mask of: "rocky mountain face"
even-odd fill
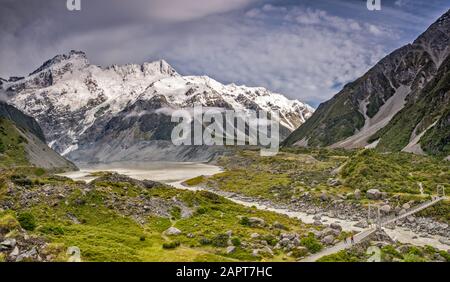
[[[346,85],[341,91],[328,101],[320,105],[312,117],[285,140],[284,145],[307,146],[325,146],[347,148],[374,147],[387,151],[402,151],[446,155],[450,155],[449,140],[449,120],[450,98],[449,87],[450,21],[450,10],[442,16],[411,44],[401,47],[384,58],[364,75],[355,81]]]
[[[14,107],[4,102],[0,102],[0,168],[5,164],[8,166],[29,165],[52,170],[77,170],[76,166],[62,157],[51,149],[46,145],[44,135],[38,123],[31,117],[24,114]]]
[[[173,150],[178,152],[171,156],[176,159],[181,155],[189,159],[198,148],[172,148],[170,140],[171,129],[177,124],[171,122],[170,113],[175,109],[192,107],[195,103],[207,107],[240,110],[264,110],[272,114],[275,110],[280,112],[280,132],[285,137],[303,123],[314,112],[311,107],[297,100],[290,100],[280,94],[273,93],[264,88],[229,85],[224,85],[206,76],[181,76],[164,60],[138,65],[133,64],[120,66],[115,65],[105,68],[90,64],[83,52],[72,51],[64,55],[59,55],[48,61],[27,77],[3,80],[1,86],[6,92],[10,102],[26,113],[36,118],[52,148],[63,155],[77,161],[104,161],[117,160],[117,156],[127,156],[135,153],[144,158],[160,158],[161,146],[167,149],[165,157]],[[150,148],[145,156],[137,151]],[[210,147],[207,151],[217,151]]]

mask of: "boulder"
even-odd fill
[[[182,231],[174,227],[172,227],[168,228],[165,232],[164,230],[164,233],[169,236],[175,235],[179,235],[183,232]]]
[[[411,207],[409,203],[406,203],[402,205],[402,209],[407,210],[411,208]]]
[[[250,217],[249,220],[250,225],[255,226],[263,226],[265,225],[265,221],[263,219],[256,217]]]
[[[272,227],[276,229],[287,230],[287,227],[277,221],[275,221],[272,226]]]
[[[445,238],[441,238],[440,237],[439,242],[443,244],[448,245],[450,246],[450,240]]]
[[[330,245],[334,242],[335,238],[333,235],[329,235],[325,236],[322,240],[321,239],[322,243],[329,245]]]
[[[391,206],[389,205],[384,205],[380,207],[380,211],[384,214],[389,214],[391,211]]]
[[[5,249],[13,249],[16,245],[16,240],[14,239],[7,239],[3,241],[0,244],[0,250]]]
[[[377,200],[381,199],[381,192],[377,189],[369,189],[366,193],[366,197],[369,199],[373,200]]]
[[[253,239],[256,239],[260,237],[261,236],[257,233],[253,233],[249,236]]]
[[[227,246],[226,253],[229,254],[234,253],[236,251],[236,247],[234,246],[229,246],[228,248]]]
[[[20,253],[19,249],[16,245],[13,250],[9,255],[11,256],[9,257],[17,257]]]
[[[365,228],[369,227],[368,226],[368,224],[366,220],[362,220],[360,221],[354,225],[354,227]]]
[[[329,199],[328,195],[324,192],[323,192],[320,197],[321,200],[323,201],[327,201]]]
[[[330,229],[331,227],[332,229],[342,231],[342,228],[339,224],[335,223],[331,223],[330,225]]]
[[[329,186],[333,186],[333,187],[341,185],[341,182],[337,179],[331,178],[329,179],[328,179],[327,183]]]
[[[415,221],[415,217],[413,216],[409,216],[406,218],[409,223],[414,223]]]

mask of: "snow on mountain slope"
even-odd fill
[[[79,149],[79,140],[88,140],[92,142],[101,138],[105,128],[115,116],[141,101],[154,101],[164,97],[164,105],[173,108],[187,107],[197,103],[207,106],[244,110],[264,110],[270,112],[277,110],[280,112],[281,125],[289,131],[293,131],[312,115],[314,109],[298,100],[290,100],[280,94],[273,93],[264,88],[229,85],[224,85],[206,76],[181,76],[164,60],[143,64],[115,65],[105,68],[90,64],[84,52],[72,51],[67,54],[54,56],[26,78],[16,78],[2,81],[1,88],[6,91],[10,103],[36,119],[42,127],[50,146],[58,152],[66,155]]]

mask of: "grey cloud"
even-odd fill
[[[65,7],[66,0],[49,0],[44,2],[32,0],[0,0],[0,62],[0,76],[23,75],[32,71],[49,58],[72,49],[85,50],[92,63],[103,65],[131,63],[165,59],[183,74],[201,75],[205,74],[225,83],[233,82],[255,86],[263,86],[291,97],[316,102],[325,100],[338,91],[341,85],[358,77],[390,50],[407,42],[399,26],[403,20],[409,24],[416,17],[406,12],[398,13],[400,20],[391,25],[389,21],[376,21],[377,17],[385,19],[384,14],[359,18],[353,16],[355,7],[343,1],[316,0],[310,8],[300,5],[279,5],[283,0],[147,0],[82,0],[82,12],[68,12]],[[343,6],[347,16],[325,8]],[[383,10],[394,21],[394,8],[387,7]],[[419,24],[417,28],[425,28],[427,24]]]

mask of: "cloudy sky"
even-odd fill
[[[81,0],[81,11],[67,11],[66,0],[0,0],[0,77],[23,76],[32,71],[48,59],[72,49],[85,51],[91,63],[105,66],[113,64],[141,63],[165,58],[179,73],[186,75],[208,75],[224,83],[233,82],[250,86],[263,86],[292,98],[296,98],[316,106],[340,90],[344,84],[357,78],[387,53],[412,41],[442,14],[450,8],[450,0],[381,0],[381,11],[369,11],[366,7],[366,0],[126,0]]]

